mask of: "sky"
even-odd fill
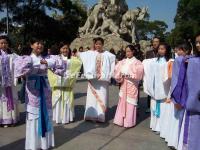
[[[139,7],[148,6],[150,15],[150,20],[160,20],[166,22],[168,26],[168,31],[169,31],[174,28],[175,24],[174,23],[174,16],[175,18],[177,8],[178,0],[126,0],[127,3],[129,7],[129,9],[133,9],[137,7]],[[85,0],[86,4],[91,7],[93,5],[99,1],[100,0]],[[5,16],[5,13],[0,12],[0,18],[2,18],[2,16]]]
[[[175,24],[174,23],[174,16],[175,18],[177,8],[178,0],[126,0],[127,3],[129,7],[129,9],[133,9],[137,7],[139,7],[148,6],[150,15],[150,20],[160,20],[166,22],[168,26],[168,31],[169,31],[174,28]],[[99,1],[100,0],[85,0],[87,4],[87,5],[91,6]]]

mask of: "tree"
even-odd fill
[[[179,0],[176,17],[175,17],[174,21],[175,23],[175,27],[170,34],[167,39],[169,43],[173,46],[177,46],[176,45],[185,41],[188,41],[188,39],[194,39],[195,35],[198,33],[200,33],[200,1],[198,0]]]
[[[137,36],[139,40],[148,40],[153,38],[151,37],[157,36],[161,38],[163,41],[165,38],[167,33],[166,30],[168,27],[166,23],[162,21],[157,20],[153,21],[145,20],[140,20],[142,21],[138,21],[136,27],[137,25]]]
[[[73,1],[69,0],[25,0],[27,1],[21,0],[8,0],[9,2],[10,23],[9,25],[11,29],[10,34],[14,40],[14,42],[23,42],[25,45],[31,37],[36,37],[41,39],[45,41],[48,46],[56,42],[63,41],[68,41],[69,43],[77,36],[76,34],[78,31],[78,27],[81,26],[86,19],[86,8],[83,1],[77,0]],[[0,8],[5,9],[5,3],[1,3]],[[2,24],[5,24],[5,17],[1,21]],[[53,12],[55,12],[53,16]]]

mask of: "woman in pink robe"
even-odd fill
[[[128,58],[121,60],[123,61],[119,61],[115,67],[114,76],[117,82],[121,83],[121,85],[119,95],[119,101],[117,109],[114,120],[114,124],[128,128],[132,127],[136,125],[136,116],[138,96],[138,88],[139,82],[143,77],[143,66],[141,62],[134,57],[135,53],[135,49],[133,45],[128,45],[126,48],[126,57]]]

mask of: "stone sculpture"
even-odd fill
[[[77,45],[81,45],[80,46],[86,45],[87,46],[91,44],[86,40],[90,40],[93,37],[101,36],[102,37],[108,42],[105,43],[107,43],[106,47],[108,48],[112,47],[117,47],[117,49],[120,49],[120,45],[124,45],[128,43],[136,43],[136,33],[137,29],[136,26],[136,22],[139,20],[143,20],[148,12],[148,8],[146,7],[129,10],[127,4],[125,0],[99,0],[99,2],[90,9],[88,13],[88,17],[84,25],[84,26],[79,28],[79,38],[75,39],[73,44],[73,41],[72,44],[74,49],[74,47],[79,48],[75,46]],[[124,44],[119,44],[116,46],[115,43],[122,43]],[[112,38],[113,42],[110,42]]]

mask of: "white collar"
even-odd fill
[[[42,58],[42,56],[41,55],[37,56],[33,53],[31,53],[31,57],[36,58]]]
[[[61,54],[61,58],[64,60],[68,60],[68,57],[63,55],[64,54]]]
[[[126,61],[132,61],[136,59],[134,56],[131,58],[126,58]]]

